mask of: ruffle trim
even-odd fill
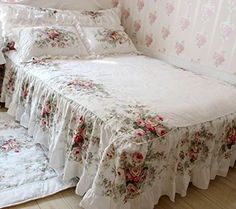
[[[33,85],[35,90],[32,94],[32,103],[29,102],[23,107],[19,100],[20,94],[20,88],[18,88],[14,94],[13,101],[10,106],[9,113],[22,123],[21,124],[29,129],[29,134],[34,137],[35,141],[45,145],[49,148],[50,163],[52,167],[64,173],[64,179],[70,179],[76,176],[80,177],[80,180],[77,186],[77,192],[80,196],[85,194],[81,203],[81,206],[87,209],[152,209],[162,195],[167,195],[174,202],[176,192],[182,196],[186,196],[188,186],[191,181],[196,187],[203,189],[207,189],[209,185],[210,180],[215,178],[217,175],[222,176],[226,176],[229,170],[229,168],[234,166],[236,159],[236,146],[232,146],[232,154],[230,159],[218,158],[212,155],[210,159],[211,162],[207,161],[208,165],[203,163],[198,163],[191,171],[191,175],[181,175],[167,169],[155,183],[152,187],[147,189],[135,199],[127,202],[125,205],[123,201],[115,201],[111,198],[103,195],[96,189],[94,181],[96,170],[90,171],[95,175],[91,175],[85,171],[84,166],[77,162],[68,160],[67,155],[67,151],[64,142],[66,135],[61,132],[67,127],[67,121],[76,114],[82,115],[92,119],[95,124],[93,128],[99,128],[98,132],[100,132],[102,141],[100,150],[98,150],[98,153],[102,153],[109,144],[113,136],[110,127],[106,125],[95,115],[54,90],[38,79],[27,73],[22,69],[18,68],[18,73],[16,86],[20,87],[25,80],[30,80],[30,90]],[[37,114],[37,105],[43,102],[42,95],[53,95],[58,106],[58,112],[63,113],[62,117],[65,120],[56,125],[57,132],[51,133],[42,131],[38,123],[35,118]],[[165,136],[173,139],[170,135],[175,134],[176,129]],[[173,147],[177,142],[171,142]],[[48,141],[53,137],[54,141]]]
[[[171,201],[175,202],[175,196],[177,193],[184,197],[187,195],[187,190],[190,183],[192,182],[193,185],[200,189],[208,189],[210,181],[215,179],[217,175],[218,176],[226,177],[230,167],[234,167],[236,160],[236,145],[233,148],[233,154],[230,159],[230,161],[226,161],[222,160],[219,164],[215,159],[213,162],[211,168],[204,168],[204,166],[199,166],[194,168],[191,178],[187,176],[177,176],[170,182],[163,181],[163,179],[159,180],[156,185],[148,189],[137,198],[132,200],[125,204],[121,201],[116,202],[111,198],[100,194],[96,194],[96,191],[92,188],[85,194],[80,204],[80,206],[86,209],[153,209],[156,204],[158,204],[160,198],[165,195],[169,197]]]
[[[3,207],[10,207],[28,202],[37,199],[44,198],[59,192],[75,186],[77,182],[75,180],[68,182],[66,182],[62,181],[60,176],[44,181],[42,181],[29,184],[23,185],[17,188],[12,191],[11,189],[3,191],[1,191],[0,196],[1,201],[0,208]],[[14,204],[12,200],[14,198]]]

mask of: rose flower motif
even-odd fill
[[[20,151],[19,148],[19,143],[15,140],[17,139],[10,139],[4,143],[0,148],[5,151],[7,152],[13,150],[15,150],[15,152],[19,152]]]
[[[58,38],[60,34],[58,31],[54,30],[49,30],[47,33],[50,39],[54,40]]]
[[[75,143],[83,143],[86,133],[86,131],[85,127],[80,127],[75,130],[73,139]]]
[[[167,132],[165,128],[161,125],[160,125],[155,128],[156,132],[159,136],[163,136],[167,134]]]
[[[80,147],[75,147],[72,151],[74,156],[80,156],[81,152],[80,148],[81,149]]]
[[[147,130],[154,133],[156,132],[156,127],[158,126],[158,122],[156,121],[152,118],[149,118],[145,120],[145,126],[146,130]]]
[[[144,157],[142,153],[138,152],[135,152],[132,157],[133,157],[133,161],[138,164],[142,163],[144,161]]]
[[[193,162],[197,160],[198,158],[198,153],[193,151],[192,149],[190,152],[189,150],[189,154],[188,154],[191,162]]]
[[[40,122],[42,126],[48,126],[48,121],[46,119],[42,118]]]
[[[16,50],[15,46],[15,42],[10,40],[6,40],[5,44],[4,42],[4,47],[2,49],[3,52],[8,52],[9,51]]]
[[[52,106],[50,102],[47,102],[43,109],[42,113],[43,115],[46,114],[50,114],[52,110]]]
[[[235,143],[236,145],[236,133],[234,134],[233,134],[227,138],[227,143],[228,147],[232,148],[230,147],[233,146]]]
[[[85,11],[81,13],[84,15],[89,16],[93,19],[95,19],[100,16],[102,16],[102,13],[100,12],[89,11]]]
[[[77,134],[74,135],[73,139],[76,144],[83,143],[84,140],[83,135],[77,133]]]
[[[130,183],[127,187],[127,189],[128,193],[133,194],[140,192],[139,191],[139,189],[134,185]]]
[[[15,47],[15,42],[13,41],[11,41],[7,43],[7,48],[10,50],[8,51],[12,50],[16,50]]]
[[[112,40],[116,42],[119,41],[120,37],[121,38],[118,32],[117,31],[113,31],[112,33],[111,31],[110,37]]]
[[[26,99],[29,93],[29,90],[26,88],[24,88],[23,93],[23,98]]]

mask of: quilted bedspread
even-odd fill
[[[142,56],[125,56],[92,60],[67,60],[35,59],[27,63],[16,64],[8,62],[3,87],[2,99],[9,105],[9,112],[27,128],[30,135],[38,142],[48,147],[51,166],[59,171],[63,171],[65,179],[80,177],[76,190],[79,195],[84,195],[81,205],[87,209],[135,208],[150,209],[157,203],[161,195],[167,195],[174,201],[175,193],[179,193],[184,196],[190,182],[200,188],[207,189],[210,180],[217,175],[225,176],[230,166],[233,166],[236,158],[236,88],[220,81],[179,69],[160,61]]]

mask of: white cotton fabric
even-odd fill
[[[231,148],[232,156],[228,159],[217,155],[220,144],[216,141],[221,140],[224,129],[222,125],[236,118],[236,88],[226,83],[210,78],[179,69],[160,61],[143,56],[119,56],[90,61],[86,60],[55,60],[39,64],[15,65],[14,69],[17,73],[16,86],[21,86],[26,81],[30,83],[30,89],[34,88],[30,101],[21,102],[20,97],[22,93],[21,88],[15,89],[12,94],[5,94],[10,102],[9,113],[29,129],[28,133],[34,137],[35,141],[45,145],[49,148],[50,163],[55,169],[63,171],[65,180],[76,176],[81,177],[76,190],[79,195],[84,195],[81,206],[87,209],[152,209],[162,195],[168,195],[173,201],[176,193],[185,196],[190,181],[199,188],[206,189],[211,179],[218,175],[225,176],[230,166],[234,166],[236,158],[235,145]],[[106,120],[108,110],[119,107],[118,111],[122,111],[122,105],[130,105],[139,104],[144,105],[154,112],[163,116],[169,127],[175,128],[166,137],[164,141],[157,141],[156,148],[170,154],[170,158],[163,163],[174,166],[174,171],[170,168],[161,173],[157,181],[137,198],[129,201],[125,205],[121,198],[115,201],[111,198],[104,196],[101,190],[99,179],[99,172],[112,178],[113,174],[110,168],[104,171],[102,165],[102,159],[108,152],[113,140],[123,140],[114,136],[114,132],[120,128],[122,121],[116,119]],[[88,149],[100,160],[98,164],[92,161],[92,165],[87,171],[81,163],[66,158],[67,151],[68,130],[73,124],[73,120],[78,115],[82,115],[92,120],[93,124],[93,133],[101,139],[98,150],[93,150],[92,144]],[[200,162],[191,170],[192,174],[177,175],[175,171],[178,164],[175,160],[179,155],[179,150],[181,146],[181,139],[188,134],[193,135],[199,131],[203,125],[217,136],[208,146],[212,151],[204,163]],[[79,95],[72,88],[72,93],[64,94],[61,87],[73,78],[77,77],[92,81],[96,84],[102,84],[104,88],[109,94],[108,98],[99,98],[99,93]],[[46,131],[40,128],[38,116],[38,109],[50,95],[57,106],[56,114],[52,120],[57,121],[52,129]],[[128,151],[137,149],[138,145],[130,141],[124,149]],[[147,152],[147,147],[143,146],[141,152]],[[8,92],[7,88],[2,91]]]
[[[59,73],[62,77],[70,72],[70,74],[81,74],[83,77],[91,79],[98,83],[101,83],[111,90],[111,94],[121,100],[128,101],[138,101],[143,104],[145,104],[157,111],[165,117],[172,126],[181,127],[192,125],[211,120],[235,112],[236,96],[236,88],[224,82],[201,75],[197,75],[191,72],[174,67],[161,61],[143,56],[129,55],[123,56],[110,57],[94,60],[58,60],[54,62],[59,63],[60,69],[65,69]],[[39,70],[30,70],[31,74],[38,78],[42,81],[49,84],[50,80],[54,77],[56,72],[51,71],[43,73]],[[96,106],[85,100],[83,102],[84,106],[98,111],[98,116],[103,116],[103,110]],[[17,57],[15,53],[11,54],[14,60]]]
[[[87,1],[81,0],[69,0],[65,1],[61,0],[49,0],[51,1],[43,0],[17,0],[13,2],[15,3],[24,5],[28,5],[36,7],[41,7],[50,8],[75,10],[94,9],[99,9],[98,5],[96,4],[96,0],[91,0]],[[3,0],[0,2],[12,3],[12,1],[4,0]]]
[[[36,57],[48,56],[53,57],[62,56],[67,57],[71,57],[75,56],[80,57],[85,57],[89,55],[82,41],[79,36],[77,31],[75,27],[71,26],[40,26],[36,27],[18,28],[14,29],[11,36],[11,40],[14,40],[16,45],[15,47],[19,57],[18,57],[21,62],[24,62]]]
[[[88,26],[111,26],[116,27],[120,26],[121,22],[121,13],[120,8],[113,8],[104,10],[94,11],[90,8],[91,9],[83,11],[67,10],[53,9],[49,8],[33,7],[24,5],[4,4],[0,4],[1,18],[3,33],[4,35],[10,33],[13,27],[18,27],[25,26],[23,27],[32,26],[59,25],[65,25],[70,26],[79,22],[81,25]],[[90,15],[86,15],[85,11],[89,11],[94,13],[99,12],[101,15],[95,18]]]
[[[33,139],[27,135],[27,130],[24,128],[6,113],[0,113],[0,166],[0,180],[0,208],[9,207],[27,202],[36,199],[43,198],[74,186],[77,182],[75,180],[66,182],[62,180],[62,175],[58,173],[48,166],[47,150],[39,145],[34,144]],[[15,145],[7,145],[9,140],[16,140]],[[2,147],[5,142],[5,152]]]
[[[77,28],[81,38],[83,41],[90,55],[103,56],[101,55],[124,54],[138,54],[138,52],[135,47],[132,41],[121,26],[119,27],[114,28],[110,27],[81,27],[81,26],[77,24]],[[112,33],[117,33],[116,37],[113,37]]]

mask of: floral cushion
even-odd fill
[[[114,28],[116,29],[101,27],[82,27],[78,25],[77,26],[78,30],[81,36],[90,55],[101,55],[118,54],[137,53],[137,51],[134,45],[128,35],[127,35],[122,27]]]
[[[104,10],[94,11],[90,10],[86,10],[81,12],[75,11],[77,12],[72,12],[76,17],[76,18],[81,25],[84,26],[94,26],[113,27],[119,27],[121,24],[121,13],[120,8],[117,7],[117,8],[108,9]]]
[[[58,25],[65,25],[70,26],[78,22],[82,25],[91,26],[119,26],[121,23],[121,13],[119,8],[115,8],[111,9],[96,11],[82,11],[64,10],[45,8],[34,7],[22,5],[0,4],[0,8],[1,16],[3,31],[4,35],[9,32],[12,28],[16,27],[29,26]]]
[[[50,24],[57,25],[71,25],[72,20],[70,19],[68,15],[68,11],[59,10],[46,8],[39,8],[21,5],[1,4],[0,5],[1,16],[3,33],[4,35],[9,32],[15,27],[29,26],[52,25]]]
[[[39,7],[43,5],[46,8],[57,8],[65,10],[65,9],[74,10],[94,9],[98,9],[100,5],[98,4],[97,0],[91,0],[87,1],[83,0],[65,0],[67,1],[61,0],[1,0],[1,2],[4,2],[12,4],[17,4],[26,5],[30,6]],[[106,7],[113,6],[110,4],[106,3]],[[105,6],[103,3],[102,6]],[[113,4],[114,6],[114,3]]]
[[[29,60],[34,57],[47,57],[45,56],[56,57],[60,56],[63,57],[70,57],[75,56],[80,57],[87,56],[88,54],[82,42],[79,37],[75,27],[67,26],[40,26],[42,27],[37,27],[19,28],[14,30],[14,34],[12,39],[14,39],[16,43],[16,49],[19,53],[20,61],[24,62]]]

